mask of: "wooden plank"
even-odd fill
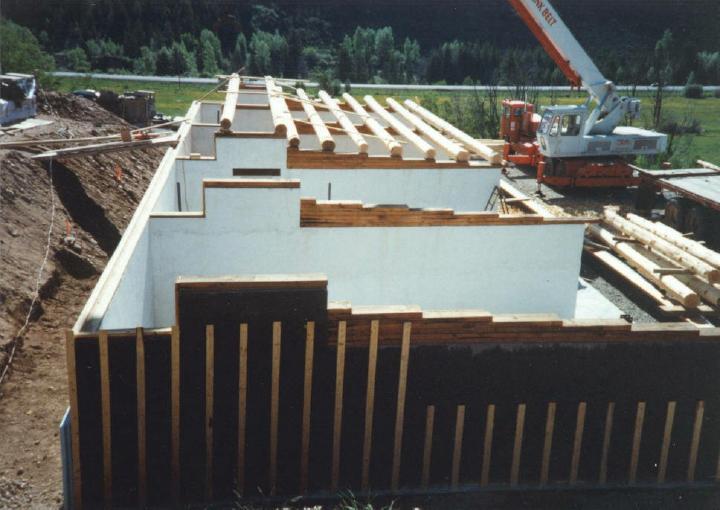
[[[465,405],[457,405],[456,418],[453,453],[452,460],[451,483],[453,488],[457,487],[459,480],[463,436],[465,413]]]
[[[601,458],[599,473],[599,483],[604,485],[607,481],[607,465],[613,425],[615,402],[609,402],[607,407],[603,438]]]
[[[247,411],[248,366],[247,363],[248,339],[248,324],[242,323],[239,329],[239,377],[238,388],[239,392],[238,399],[238,441],[237,464],[237,490],[240,495],[244,494],[245,478],[246,421]]]
[[[309,448],[310,440],[310,429],[312,390],[312,382],[314,355],[315,321],[308,321],[306,327],[305,371],[304,376],[303,404],[302,427],[301,452],[300,479],[300,494],[304,493],[307,489],[308,479]]]
[[[570,484],[575,484],[577,480],[580,459],[582,447],[582,441],[584,430],[586,411],[586,402],[580,402],[578,405],[576,421],[576,427],[574,437],[569,480]]]
[[[171,136],[161,137],[145,140],[138,140],[126,142],[118,141],[58,149],[34,155],[30,157],[36,160],[67,159],[94,155],[98,154],[151,148],[177,145],[178,139],[176,134]]]
[[[145,354],[143,328],[137,328],[136,333],[136,391],[137,413],[138,468],[138,507],[145,508],[147,504],[147,459],[146,450],[147,450],[146,421]]]
[[[100,331],[98,340],[99,348],[100,375],[101,393],[102,448],[103,456],[103,484],[104,504],[106,508],[112,507],[112,453],[111,430],[111,421],[110,382],[108,350],[108,337],[106,331]]]
[[[399,485],[399,480],[401,460],[404,419],[407,378],[411,330],[412,324],[409,322],[404,322],[400,358],[396,415],[394,435],[394,445],[391,486],[391,490],[397,490]]]
[[[520,403],[517,408],[516,423],[511,470],[510,481],[510,486],[516,486],[519,481],[519,475],[524,428],[526,408],[526,404]]]
[[[80,455],[80,435],[78,397],[75,342],[75,336],[73,330],[69,329],[65,333],[66,347],[66,364],[68,376],[68,388],[70,409],[71,429],[71,452],[72,462],[71,483],[73,505],[75,509],[81,510],[83,505],[82,498],[82,475]]]
[[[495,405],[490,403],[487,408],[485,430],[484,435],[481,477],[480,485],[484,487],[488,485],[492,452],[493,431],[494,427]]]
[[[180,353],[179,330],[178,326],[172,326],[171,333],[171,477],[172,495],[175,502],[178,502],[180,498]]]
[[[338,326],[338,334],[336,360],[336,380],[334,410],[333,432],[332,455],[331,488],[332,491],[337,490],[339,479],[339,470],[341,439],[342,425],[342,415],[344,384],[345,357],[346,339],[346,321],[341,321]]]
[[[277,462],[278,432],[280,377],[281,345],[281,332],[282,326],[280,321],[273,322],[272,345],[272,363],[271,386],[270,430],[270,446],[269,475],[270,495],[275,496],[277,487]]]
[[[695,478],[695,473],[700,440],[704,414],[704,401],[701,400],[697,402],[694,421],[688,464],[687,477],[688,482],[693,482]]]
[[[666,416],[659,462],[658,466],[657,483],[661,484],[665,482],[669,450],[676,408],[676,401],[671,401],[667,403]]]
[[[545,427],[543,450],[541,464],[540,485],[544,485],[548,482],[549,472],[550,458],[552,447],[556,410],[557,402],[548,402]]]
[[[363,491],[368,491],[369,482],[369,470],[371,454],[374,408],[375,386],[379,330],[379,321],[374,319],[371,323],[371,328],[370,341],[368,353],[368,371],[366,395],[365,418],[365,423],[363,447],[362,468],[361,484]]]
[[[634,484],[636,481],[639,456],[645,412],[646,402],[637,402],[637,408],[634,429],[630,462],[628,479],[630,484]]]
[[[213,496],[213,429],[214,401],[214,325],[206,325],[205,340],[205,455],[205,494],[206,500],[212,500]]]
[[[423,450],[423,460],[421,482],[422,488],[428,488],[429,483],[432,449],[432,442],[434,425],[435,405],[431,405],[426,407],[426,419],[425,434]]]

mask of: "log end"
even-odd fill
[[[364,142],[358,145],[358,152],[361,154],[367,155],[368,153],[368,144]]]
[[[695,293],[691,293],[686,295],[685,295],[682,301],[683,305],[687,308],[697,308],[700,304],[700,297]]]
[[[430,148],[425,151],[425,159],[430,160],[435,160],[436,156],[436,151],[434,148]]]
[[[466,150],[461,150],[457,152],[456,156],[456,160],[459,162],[465,162],[469,161],[470,155],[468,151]]]
[[[290,147],[294,148],[298,148],[300,144],[300,140],[299,136],[288,137],[288,143]]]
[[[279,124],[275,126],[274,135],[279,136],[286,136],[287,134],[287,127],[283,124]]]
[[[403,151],[403,149],[402,145],[396,143],[390,147],[390,155],[394,157],[402,157]]]
[[[326,152],[333,152],[335,149],[335,141],[331,139],[327,140],[324,140],[321,145],[322,146],[322,150]]]
[[[713,269],[705,274],[705,276],[708,280],[711,284],[720,283],[720,270],[717,269]]]
[[[226,132],[231,130],[232,120],[226,117],[222,118],[220,122],[220,126],[222,131]]]

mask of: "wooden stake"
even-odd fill
[[[544,441],[541,466],[540,484],[544,485],[548,482],[549,474],[550,455],[551,455],[556,409],[556,402],[549,402],[547,408],[547,415],[546,419]]]
[[[180,390],[180,354],[179,331],[178,326],[172,326],[171,333],[171,479],[173,499],[177,503],[180,499]]]
[[[411,329],[411,322],[404,322],[400,358],[398,389],[394,441],[391,487],[393,491],[398,490],[402,448],[406,389]]]
[[[493,430],[494,426],[495,406],[494,404],[489,404],[487,408],[487,414],[485,428],[482,466],[481,479],[480,485],[484,487],[488,485],[492,450]]]
[[[462,451],[463,431],[464,427],[465,409],[465,405],[457,405],[456,417],[455,432],[453,454],[452,460],[451,483],[453,488],[457,487],[459,480],[460,467]]]
[[[665,482],[668,457],[676,407],[676,401],[670,401],[667,405],[667,409],[662,443],[657,478],[657,483],[661,484]]]
[[[237,489],[240,495],[244,494],[245,478],[245,459],[246,437],[246,416],[248,379],[247,378],[248,369],[247,362],[248,338],[248,324],[242,323],[239,329],[239,377],[238,388],[239,392],[238,401],[238,446],[237,469]]]
[[[80,455],[80,434],[76,361],[75,338],[74,333],[70,328],[66,332],[66,362],[68,377],[68,386],[70,409],[72,472],[72,481],[73,507],[79,510],[82,510],[82,475]]]
[[[516,486],[519,481],[519,473],[521,457],[524,426],[525,418],[526,404],[522,403],[517,406],[516,424],[511,471],[511,477],[510,482],[511,486]]]
[[[337,355],[336,362],[336,384],[334,414],[333,439],[332,461],[331,484],[331,489],[333,492],[337,490],[339,479],[339,470],[342,424],[342,411],[344,384],[345,351],[346,341],[346,321],[340,321],[338,325]]]
[[[278,435],[278,422],[280,381],[281,343],[281,322],[275,321],[273,325],[272,350],[272,371],[271,394],[270,427],[270,444],[269,475],[270,495],[275,496],[277,487],[277,457]]]
[[[607,408],[603,439],[599,478],[599,484],[605,484],[607,480],[607,464],[610,444],[611,440],[614,414],[615,402],[609,402]]]
[[[106,508],[112,507],[112,453],[111,430],[111,413],[109,367],[108,350],[108,336],[107,331],[100,331],[98,340],[99,346],[100,375],[101,391],[102,429],[103,461],[104,503]]]
[[[687,478],[688,482],[693,482],[695,477],[695,472],[702,427],[704,412],[704,401],[701,400],[697,402],[694,421],[688,465]]]
[[[642,433],[645,411],[645,402],[638,402],[637,407],[631,454],[629,473],[629,483],[633,485],[636,481],[639,455]]]
[[[576,483],[578,474],[579,464],[582,446],[582,440],[584,429],[586,410],[586,402],[580,402],[578,406],[576,422],[576,428],[574,438],[570,474],[569,480],[570,484]]]
[[[302,421],[301,457],[300,478],[300,493],[304,493],[307,489],[308,479],[309,446],[310,438],[310,426],[311,410],[314,345],[315,324],[314,321],[308,321],[306,328],[305,372],[304,377],[303,414]]]
[[[374,411],[375,383],[379,330],[379,321],[374,319],[371,323],[371,331],[369,348],[368,353],[368,370],[365,413],[365,424],[363,448],[362,469],[362,490],[367,492],[369,484],[369,470],[371,454],[372,435]]]
[[[431,405],[426,407],[426,422],[423,455],[422,477],[421,482],[423,488],[427,488],[429,483],[432,448],[432,441],[434,422],[435,406]]]
[[[206,325],[205,352],[205,445],[206,452],[205,465],[205,492],[206,500],[212,500],[213,496],[213,427],[214,405],[214,325]]]
[[[143,330],[142,328],[136,328],[136,390],[137,412],[137,430],[138,452],[138,506],[145,509],[147,502],[147,469],[146,450],[147,446],[146,441],[146,399],[145,376],[145,356]]]

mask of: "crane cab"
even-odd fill
[[[584,136],[584,129],[588,111],[584,105],[577,106],[555,106],[546,108],[543,113],[541,122],[537,132],[537,139],[540,146],[540,153],[547,157],[565,157],[582,155],[585,151],[587,141]]]

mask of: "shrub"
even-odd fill
[[[714,97],[716,98],[720,98],[720,88],[716,88],[714,92]]]
[[[698,84],[687,84],[684,89],[684,95],[686,98],[699,99],[703,97],[704,93],[703,86]]]

